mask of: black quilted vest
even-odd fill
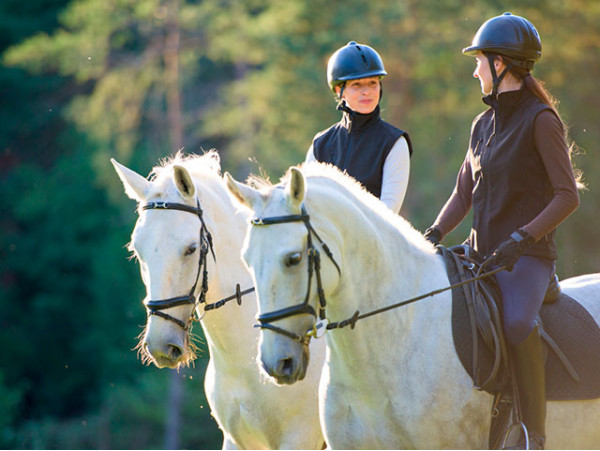
[[[541,158],[535,145],[534,122],[539,113],[550,108],[526,89],[499,93],[496,105],[489,96],[482,100],[492,107],[476,117],[473,123],[468,154],[472,170],[473,180],[472,206],[473,210],[473,225],[470,237],[470,244],[484,256],[490,255],[500,243],[508,239],[511,233],[530,222],[546,207],[553,197],[553,189]],[[556,246],[553,231],[542,238],[525,253],[525,254],[556,260]]]
[[[328,129],[317,134],[313,141],[313,149],[316,160],[325,163],[331,163],[357,180],[370,192],[377,197],[381,197],[381,191],[384,163],[392,147],[400,137],[404,136],[408,143],[411,156],[412,154],[412,146],[408,134],[404,131],[395,127],[381,119],[379,105],[371,114],[350,113],[344,112],[342,120]]]

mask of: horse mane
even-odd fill
[[[412,226],[406,219],[392,211],[382,202],[368,191],[355,179],[332,164],[328,164],[317,162],[309,162],[299,166],[305,178],[317,178],[331,181],[347,191],[361,204],[366,208],[370,210],[397,229],[411,242],[427,252],[433,252],[435,248],[424,237],[421,233]],[[282,178],[280,183],[288,183],[290,176],[290,169],[286,173]],[[263,183],[268,184],[268,180]]]
[[[220,179],[221,175],[220,156],[214,148],[200,155],[196,154],[186,154],[180,150],[174,156],[165,158],[159,161],[159,165],[155,166],[150,174],[149,179],[153,182],[154,190],[148,197],[169,194],[175,190],[173,182],[173,166],[181,166],[185,168],[193,179],[200,177],[210,177]]]

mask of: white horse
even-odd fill
[[[293,383],[305,369],[307,347],[298,339],[314,327],[315,319],[304,305],[305,301],[317,312],[321,312],[317,299],[314,276],[309,286],[306,246],[313,244],[321,256],[321,276],[328,318],[337,321],[349,318],[357,311],[367,312],[448,286],[449,282],[443,259],[419,232],[334,168],[318,164],[307,164],[302,169],[291,168],[287,179],[278,186],[255,189],[236,182],[227,174],[228,188],[241,203],[252,209],[256,218],[247,235],[242,254],[253,274],[263,326],[260,355],[264,367],[277,383]],[[326,332],[327,358],[320,388],[320,410],[327,444],[334,449],[390,449],[409,448],[432,449],[483,449],[487,447],[492,396],[484,392],[475,390],[454,349],[451,326],[451,292],[447,292],[356,322],[354,326]],[[600,441],[600,400],[548,402],[546,445],[551,448],[566,449],[598,448]],[[600,318],[600,274],[566,280],[562,284],[563,291],[580,301],[598,322]],[[310,224],[330,250],[333,258],[329,258],[302,218],[303,207],[310,217]]]
[[[208,277],[207,303],[218,301],[234,293],[239,283],[242,290],[252,287],[252,280],[240,257],[240,252],[248,218],[246,213],[238,211],[231,201],[220,173],[219,154],[210,152],[202,156],[186,157],[179,155],[173,160],[154,169],[151,181],[112,160],[113,165],[124,185],[126,194],[139,203],[139,217],[132,235],[131,247],[139,261],[147,293],[145,303],[151,312],[158,301],[158,306],[149,317],[140,347],[143,360],[153,361],[156,366],[173,368],[187,364],[195,357],[187,329],[193,313],[193,304],[202,289],[201,251],[207,252],[205,260]],[[241,306],[234,300],[217,309],[203,312],[205,304],[196,305],[210,356],[205,378],[205,392],[212,413],[224,435],[223,449],[321,449],[324,443],[318,416],[318,385],[324,358],[325,343],[312,346],[314,362],[304,381],[293,387],[279,387],[265,381],[256,361],[259,333],[252,327],[257,309],[255,295],[243,296]],[[212,235],[212,247],[206,241],[207,232]],[[202,222],[197,210],[198,206],[203,210]],[[190,301],[189,294],[192,287],[194,292]],[[210,250],[214,248],[214,259]]]

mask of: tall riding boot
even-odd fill
[[[519,344],[511,347],[511,356],[513,360],[523,421],[529,433],[529,449],[544,449],[545,435],[546,402],[545,371],[545,365],[543,347],[538,325],[536,325],[527,338]]]

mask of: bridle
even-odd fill
[[[321,336],[325,329],[327,321],[325,312],[326,302],[325,295],[323,290],[320,270],[321,266],[320,253],[313,243],[313,236],[318,240],[326,254],[335,266],[340,275],[341,271],[330,250],[316,232],[312,226],[304,205],[301,205],[301,214],[269,217],[251,219],[252,226],[264,226],[296,222],[303,222],[308,231],[307,242],[308,270],[308,283],[306,295],[303,302],[293,306],[262,314],[256,317],[260,324],[256,324],[254,327],[271,330],[307,345],[312,336]],[[311,314],[318,320],[314,327],[303,336],[283,329],[271,323],[300,314]],[[317,290],[319,301],[319,308],[318,315],[313,307],[309,304],[313,274],[316,278]]]
[[[197,206],[193,207],[184,204],[168,202],[149,202],[142,207],[143,210],[176,210],[191,213],[195,215],[199,218],[201,225],[199,233],[200,241],[200,249],[198,263],[198,269],[194,283],[188,294],[171,298],[159,300],[150,300],[146,302],[149,316],[155,315],[175,323],[187,332],[192,322],[196,304],[205,302],[205,296],[208,289],[207,257],[209,250],[216,261],[212,243],[212,237],[206,226],[203,217],[203,211],[200,206],[199,200],[197,198]],[[187,304],[194,305],[188,321],[184,322],[164,312],[164,310]],[[201,273],[203,274],[200,292],[197,300],[195,294]]]
[[[179,203],[167,202],[149,202],[142,207],[143,210],[176,210],[191,213],[197,216],[200,221],[200,228],[199,232],[200,242],[200,249],[198,261],[198,269],[194,283],[187,295],[179,296],[171,298],[159,300],[150,300],[145,303],[148,310],[148,316],[154,315],[173,322],[182,328],[183,330],[188,331],[194,319],[195,309],[198,304],[205,304],[204,311],[216,309],[221,307],[231,300],[235,299],[240,306],[243,298],[241,297],[254,291],[254,287],[241,291],[239,284],[236,284],[236,289],[235,294],[219,301],[210,304],[206,302],[206,295],[208,288],[207,256],[210,250],[215,263],[216,259],[213,247],[212,236],[208,230],[204,221],[203,212],[198,199],[196,199],[197,206],[195,207]],[[164,312],[164,310],[187,304],[194,306],[186,323]],[[202,272],[202,279],[200,291],[197,296],[195,295],[200,278]]]

